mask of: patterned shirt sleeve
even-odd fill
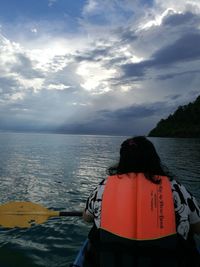
[[[175,210],[176,218],[177,232],[182,235],[186,240],[187,238],[190,227],[190,224],[194,224],[198,222],[200,222],[200,208],[194,196],[181,184],[174,180],[171,182],[174,201]]]
[[[98,185],[90,194],[88,198],[86,203],[86,207],[85,210],[87,214],[88,212],[93,215],[94,215],[94,203],[96,200],[98,188]]]
[[[101,207],[102,199],[105,186],[106,182],[106,179],[103,179],[99,185],[92,191],[88,198],[86,203],[86,207],[85,210],[86,214],[92,214],[94,217],[95,222],[97,227],[101,226],[100,225]]]

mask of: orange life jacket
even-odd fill
[[[94,227],[91,242],[92,250],[97,252],[95,257],[100,267],[165,267],[199,267],[199,256],[193,245],[189,243],[176,233],[175,215],[173,199],[170,182],[166,176],[159,176],[160,182],[158,185],[146,179],[143,173],[128,173],[130,174],[117,175],[108,177],[107,183],[104,190],[102,202],[101,221],[100,230]],[[90,266],[94,267],[93,262]]]
[[[146,179],[143,173],[130,173],[128,174],[109,176],[105,188],[102,201],[101,224],[101,229],[105,230],[120,237],[136,240],[152,240],[161,238],[176,234],[175,215],[173,199],[170,182],[166,176],[159,176],[160,180],[160,184],[156,184]]]

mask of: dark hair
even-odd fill
[[[144,173],[145,177],[155,183],[157,183],[160,181],[154,176],[158,175],[169,176],[167,170],[164,170],[164,166],[162,166],[160,158],[157,153],[155,148],[151,141],[149,141],[146,137],[142,136],[138,136],[125,140],[121,145],[120,154],[120,158],[119,163],[115,166],[110,167],[108,170],[109,175],[129,173],[131,172],[138,173]]]

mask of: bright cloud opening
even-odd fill
[[[111,90],[107,87],[105,87],[105,80],[109,79],[110,78],[114,78],[115,73],[116,75],[116,70],[114,69],[104,69],[99,63],[83,62],[81,62],[77,70],[77,74],[81,76],[84,81],[81,85],[85,90],[90,91],[94,91],[100,87],[101,87],[102,84],[102,89],[104,92],[104,90],[108,91]]]

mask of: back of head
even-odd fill
[[[120,151],[120,158],[119,162],[117,166],[113,168],[110,168],[110,174],[114,173],[121,174],[133,172],[138,173],[142,172],[143,173],[144,173],[147,178],[155,182],[154,175],[165,175],[161,165],[161,161],[159,157],[153,144],[146,137],[142,136],[138,136],[126,140],[122,143]]]

